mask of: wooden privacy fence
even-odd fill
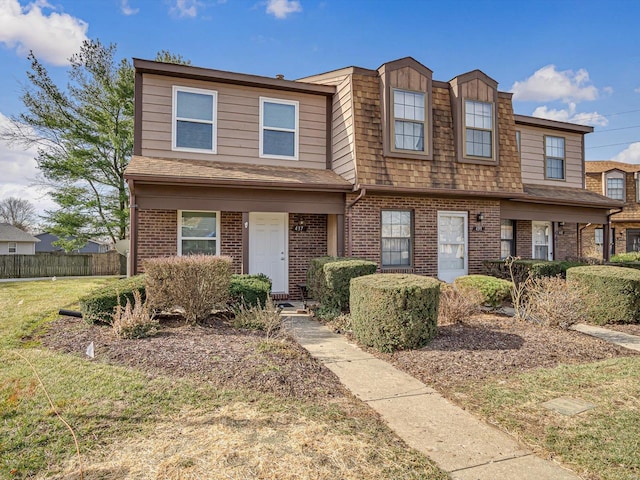
[[[0,278],[29,278],[63,276],[119,275],[126,275],[126,258],[114,251],[100,254],[62,254],[40,253],[33,255],[0,255]]]

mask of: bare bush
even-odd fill
[[[580,298],[580,292],[577,286],[568,286],[567,281],[559,277],[541,277],[532,279],[528,282],[524,301],[527,319],[546,326],[565,329],[580,321],[584,318],[585,311]]]
[[[217,308],[222,309],[226,308],[230,292],[231,270],[230,272],[231,258],[225,257],[202,255],[159,258],[145,260],[144,265],[147,281],[146,293],[151,308],[166,310],[178,308],[184,311],[185,320],[189,323],[195,323],[207,319],[213,310]]]
[[[113,316],[112,328],[117,335],[122,338],[133,339],[146,337],[152,334],[156,331],[158,324],[146,302],[142,300],[140,292],[136,290],[133,291],[134,301],[133,307],[129,299],[124,307],[121,304],[116,306]]]
[[[236,328],[243,328],[263,331],[267,339],[275,339],[280,332],[282,325],[282,321],[280,315],[280,310],[274,305],[273,301],[269,298],[264,306],[259,305],[248,307],[242,305],[237,313],[233,323]]]
[[[484,298],[484,294],[478,290],[473,288],[465,288],[461,290],[452,285],[443,285],[441,288],[438,311],[438,323],[452,323],[456,324],[461,323],[466,319],[479,312],[480,306],[483,302]]]

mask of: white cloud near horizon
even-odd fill
[[[26,149],[0,141],[0,170],[2,174],[2,183],[0,183],[0,201],[9,197],[15,197],[30,201],[34,206],[38,215],[43,214],[45,210],[53,210],[58,207],[47,194],[48,188],[37,184],[37,179],[39,175],[36,159],[37,149],[33,147]],[[0,130],[10,127],[10,120],[0,112]]]
[[[571,102],[566,109],[551,109],[545,105],[537,107],[531,115],[535,117],[565,122],[577,123],[582,125],[599,126],[606,126],[610,122],[603,116],[596,112],[586,112],[576,113],[576,104]]]
[[[302,7],[299,0],[267,0],[266,12],[273,15],[279,19],[285,19],[288,15],[302,11]]]
[[[170,13],[180,18],[195,18],[198,13],[198,9],[201,5],[199,1],[195,0],[175,0],[174,4],[170,9]]]
[[[590,83],[589,72],[585,69],[581,69],[576,72],[570,70],[558,71],[555,65],[548,65],[539,69],[531,76],[525,80],[515,82],[511,89],[515,101],[533,101],[544,102],[560,100],[565,103],[595,100],[598,96],[598,89]]]
[[[26,56],[32,50],[39,59],[55,65],[69,65],[69,59],[74,53],[78,52],[83,41],[87,40],[88,23],[69,14],[56,12],[54,8],[44,0],[37,0],[22,7],[18,0],[0,0],[0,43],[10,49],[15,49],[19,55]]]
[[[640,93],[640,87],[639,87],[635,89],[634,90],[635,93]]]
[[[130,6],[129,1],[130,0],[121,0],[121,11],[125,16],[129,16],[137,14],[140,10],[139,8],[134,8]]]
[[[636,164],[640,164],[640,142],[635,142],[630,144],[627,148],[616,155],[611,160],[616,161],[627,163]]]

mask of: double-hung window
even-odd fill
[[[493,158],[493,104],[479,101],[465,100],[465,150],[466,156],[486,158],[490,159]]]
[[[299,102],[293,101],[260,97],[260,156],[270,158],[279,158],[297,160],[298,156],[299,118]]]
[[[173,108],[172,149],[177,150],[216,153],[216,127],[217,92],[193,88],[173,86]]]
[[[565,139],[561,137],[545,136],[545,172],[546,178],[552,179],[565,180]]]
[[[423,93],[393,89],[394,144],[395,150],[404,150],[420,152],[425,152],[425,94]]]
[[[501,259],[504,259],[510,256],[515,256],[515,221],[506,219],[501,221]]]
[[[17,243],[15,242],[8,242],[8,253],[11,254],[16,254],[17,252]]]
[[[219,232],[219,212],[204,212],[180,211],[179,214],[178,245],[178,255],[192,255],[197,254],[214,255],[218,255],[220,251]]]
[[[381,245],[382,267],[407,267],[411,266],[411,211],[405,210],[385,210],[381,212]]]
[[[624,200],[624,178],[612,177],[608,177],[606,185],[606,196],[612,199],[619,200]]]

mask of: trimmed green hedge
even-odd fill
[[[570,268],[587,265],[585,263],[573,261],[551,261],[528,259],[520,259],[513,262],[513,270],[516,283],[520,283],[526,280],[530,274],[534,277],[552,277],[559,276],[566,279],[566,271]],[[500,279],[511,280],[509,270],[504,260],[491,260],[482,262],[486,274]]]
[[[146,299],[145,275],[140,275],[122,279],[88,294],[79,299],[80,310],[85,320],[89,323],[104,323],[111,324],[113,319],[112,316],[117,305],[125,306],[128,299],[133,306],[134,300],[133,292],[136,290],[140,293],[142,301]]]
[[[466,275],[455,279],[454,284],[463,294],[466,289],[473,289],[479,291],[483,296],[482,303],[497,307],[501,305],[502,303],[511,299],[511,292],[513,285],[511,281],[485,275]]]
[[[390,352],[400,349],[420,348],[429,342],[436,334],[440,287],[441,283],[433,278],[409,274],[374,274],[352,279],[350,289],[351,321],[353,332],[357,339],[365,345],[373,347],[383,352]]]
[[[270,278],[264,274],[246,275],[248,274],[241,275],[235,274],[231,276],[230,289],[230,301],[232,308],[237,309],[243,306],[248,308],[252,307],[265,306],[271,292],[272,282]]]
[[[325,285],[325,281],[323,269],[324,265],[328,263],[344,260],[344,257],[325,256],[311,259],[307,273],[307,287],[308,295],[315,300],[320,301],[322,297]]]
[[[640,323],[640,271],[628,268],[613,266],[586,266],[569,269],[567,273],[567,282],[578,289],[581,299],[586,308],[587,316],[589,321],[599,325],[610,323]]]
[[[637,262],[640,262],[640,252],[628,252],[624,253],[621,253],[613,255],[610,260],[611,263]]]

